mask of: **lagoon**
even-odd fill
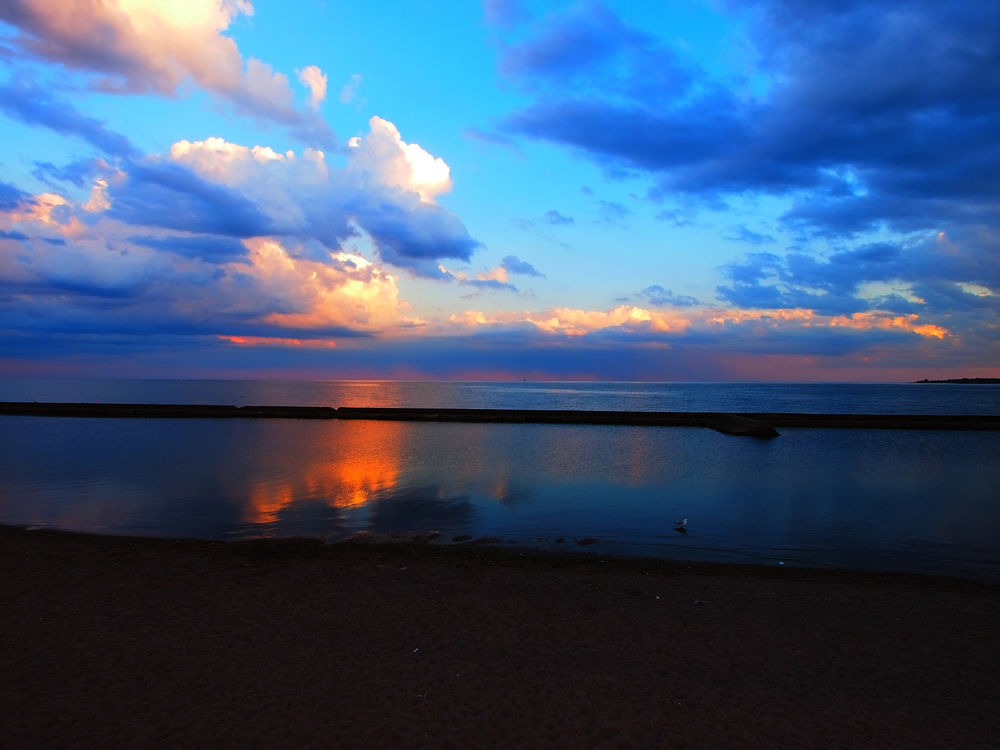
[[[493,537],[503,544],[604,554],[650,555],[669,559],[937,573],[1000,582],[1000,507],[995,488],[1000,485],[1000,432],[786,429],[774,440],[733,437],[702,428],[523,424],[459,424],[362,421],[119,419],[0,416],[0,523],[118,534],[226,539],[307,535],[333,541],[359,533],[440,532],[436,544]],[[676,520],[689,518],[686,535],[675,531]]]

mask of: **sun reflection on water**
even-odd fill
[[[253,524],[267,524],[277,521],[282,511],[297,502],[320,502],[331,508],[345,509],[362,507],[379,495],[395,487],[399,479],[402,461],[401,447],[404,443],[403,432],[407,425],[391,422],[359,421],[349,424],[348,434],[335,443],[307,446],[302,454],[296,455],[294,469],[273,474],[252,477],[242,518],[243,522]]]

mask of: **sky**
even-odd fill
[[[0,376],[739,381],[881,381],[1000,375],[1000,4],[959,1],[595,0],[573,2],[517,0],[345,3],[332,0],[5,0],[0,5]]]

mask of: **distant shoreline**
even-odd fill
[[[921,380],[913,381],[914,383],[941,384],[1000,384],[1000,378],[965,378],[943,379],[929,379],[925,378]]]

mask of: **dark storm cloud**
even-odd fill
[[[692,193],[708,197],[742,192],[795,193],[799,201],[789,217],[821,230],[844,234],[871,229],[884,223],[903,229],[935,227],[942,221],[998,221],[996,197],[1000,189],[1000,78],[991,71],[1000,70],[1000,5],[993,3],[940,2],[893,3],[844,1],[806,4],[777,1],[736,3],[733,8],[749,21],[750,34],[771,88],[757,97],[731,90],[685,68],[647,36],[627,26],[602,4],[582,5],[541,25],[532,37],[503,51],[499,65],[528,91],[544,91],[533,104],[508,116],[506,130],[579,148],[605,165],[609,159],[654,176],[653,195]],[[654,58],[667,73],[650,82],[646,63]],[[595,37],[598,28],[609,29],[604,37]]]
[[[224,186],[208,182],[183,166],[163,163],[132,164],[127,180],[108,189],[113,202],[107,214],[128,224],[244,238],[275,233],[279,229],[262,210],[247,198]]]
[[[55,98],[48,90],[24,81],[14,81],[0,87],[0,111],[29,125],[46,127],[62,134],[77,136],[109,155],[126,157],[134,154],[135,150],[126,137],[111,130],[101,121],[83,114],[67,101]]]

